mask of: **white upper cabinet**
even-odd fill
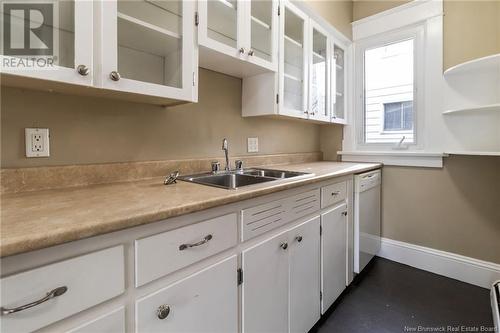
[[[274,0],[199,0],[196,18],[198,29],[198,41],[200,48],[200,66],[220,72],[239,77],[245,77],[269,71],[277,71],[278,47],[277,43],[278,25],[278,2]]]
[[[102,88],[158,97],[189,101],[197,101],[197,89],[195,79],[197,69],[196,54],[194,42],[194,5],[193,1],[153,0],[117,0],[119,1],[100,1],[100,34],[101,38],[98,50],[101,66],[98,83]]]
[[[347,64],[346,57],[346,48],[335,42],[331,42],[331,64],[332,62],[331,71],[331,102],[329,107],[331,111],[331,121],[334,123],[346,124],[346,103],[347,99],[346,94],[347,81],[346,68]]]
[[[308,112],[311,119],[330,122],[330,92],[329,88],[330,80],[330,49],[328,33],[320,26],[311,20],[309,32],[310,36],[309,59],[309,80],[310,84],[309,91],[309,103]]]
[[[283,97],[279,99],[280,109],[280,114],[301,118],[307,118],[308,100],[307,101],[308,85],[308,52],[307,48],[308,42],[308,17],[294,5],[288,2],[284,2],[283,5],[280,24],[280,48],[279,79],[279,95]]]
[[[43,66],[45,62],[40,62],[41,66],[35,69],[18,69],[24,67],[15,65],[36,54],[42,54],[37,50],[22,50],[29,52],[24,56],[14,50],[17,46],[14,32],[24,32],[24,27],[32,18],[19,15],[21,11],[12,10],[3,14],[5,19],[10,20],[12,50],[3,49],[4,64],[8,58],[11,69],[6,65],[1,69],[2,73],[10,74],[20,77],[32,78],[87,86],[92,85],[93,79],[92,71],[94,66],[92,61],[93,39],[92,21],[93,17],[93,2],[84,0],[66,0],[62,1],[55,1],[53,9],[54,13],[52,26],[54,30],[52,44],[54,50],[45,56],[49,65],[53,59],[53,66]],[[20,42],[26,44],[24,38],[18,33],[17,37],[21,38]],[[42,28],[52,28],[46,24],[42,24]],[[47,44],[44,38],[41,42]],[[34,38],[32,34],[29,38]]]
[[[347,73],[346,68],[348,53],[347,40],[324,25],[320,24],[306,14],[300,7],[286,0],[281,0],[279,14],[279,68],[278,73],[265,73],[243,78],[242,111],[242,116],[284,116],[311,120],[317,122],[346,124],[347,80]],[[342,42],[336,43],[339,38]]]

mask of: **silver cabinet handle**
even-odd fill
[[[206,236],[202,239],[202,240],[196,243],[190,244],[182,244],[179,246],[179,250],[181,251],[187,249],[187,248],[196,247],[204,244],[211,240],[214,237],[210,234]]]
[[[77,66],[77,68],[76,68],[78,73],[83,76],[87,76],[90,72],[90,70],[87,66],[82,64],[82,65]]]
[[[280,245],[280,247],[284,250],[286,250],[288,247],[288,243],[286,242],[282,242]]]
[[[170,312],[170,306],[165,304],[161,305],[160,305],[157,310],[157,317],[162,320],[168,317],[168,316]]]
[[[248,55],[251,56],[255,55],[254,54],[254,50],[252,49],[251,49],[248,51]]]
[[[116,71],[112,71],[109,76],[111,80],[115,81],[119,81],[121,79],[121,75]]]
[[[298,236],[294,239],[298,240],[296,241],[300,243],[302,241],[303,237],[299,235],[300,236]]]
[[[336,192],[332,192],[331,195],[334,196],[341,194],[340,193],[340,191],[334,191]]]
[[[48,301],[49,300],[62,295],[66,292],[68,288],[66,286],[62,286],[54,289],[49,292],[42,298],[33,302],[13,308],[6,308],[2,307],[1,306],[0,311],[2,315],[6,315],[22,311],[31,308]]]
[[[241,47],[239,50],[240,55],[241,54],[244,54],[245,52],[245,48]]]

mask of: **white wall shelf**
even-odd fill
[[[480,111],[500,111],[500,103],[495,103],[497,104],[492,104],[481,106],[472,107],[448,110],[443,112],[443,115],[455,114],[460,113],[472,113]]]
[[[463,63],[452,67],[448,69],[444,72],[444,76],[447,77],[453,75],[470,73],[482,71],[499,71],[500,67],[500,54],[496,54],[494,55],[488,56],[476,59],[469,61]]]

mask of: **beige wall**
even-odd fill
[[[241,117],[241,80],[221,74],[200,69],[199,103],[166,108],[144,104],[139,104],[109,99],[84,97],[2,87],[1,104],[1,154],[2,167],[14,167],[95,163],[125,161],[154,160],[200,157],[222,156],[221,141],[223,137],[228,137],[231,154],[246,154],[246,137],[259,137],[259,153],[278,153],[319,151],[319,126],[303,122],[274,119]],[[28,159],[24,157],[24,127],[49,127],[51,137],[51,158],[36,158]]]
[[[443,25],[443,58],[443,67],[446,69],[469,60],[494,54],[500,53],[500,0],[471,0],[467,1],[445,0],[443,7],[445,15]],[[359,1],[355,0],[353,6],[353,19],[357,20],[403,4],[409,2],[408,0],[392,1],[364,0]]]
[[[496,0],[484,1],[477,0],[473,1],[444,1],[444,10],[445,13],[443,30],[444,38],[444,69],[445,69],[469,60],[493,54],[500,53],[500,0]]]
[[[395,0],[391,1],[375,0],[353,0],[353,21],[356,21],[365,17],[373,15],[411,1],[412,0]]]
[[[455,253],[492,262],[500,263],[500,157],[455,156],[444,158],[444,169],[431,168],[396,167],[386,166],[383,170],[383,220],[382,233],[384,237]]]
[[[352,38],[352,33],[351,24],[353,16],[353,5],[352,1],[334,0],[307,0],[308,5],[316,12],[318,13],[338,30],[342,33],[349,38]]]

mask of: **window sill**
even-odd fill
[[[401,166],[427,167],[436,168],[443,168],[443,158],[448,154],[437,152],[404,151],[338,151],[337,154],[342,156],[341,160],[348,162],[374,162],[383,163],[384,165]]]

